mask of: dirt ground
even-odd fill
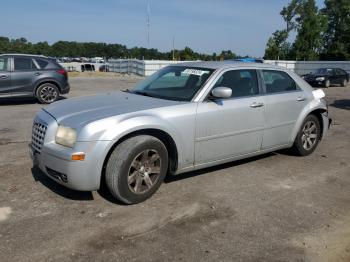
[[[104,189],[98,192],[76,192],[60,186],[32,167],[28,152],[33,116],[43,106],[32,100],[0,100],[0,261],[221,261],[350,261],[350,85],[346,88],[334,87],[325,90],[334,122],[328,137],[323,141],[313,155],[303,158],[278,152],[199,171],[168,178],[157,193],[148,201],[134,206],[119,205]],[[141,79],[129,76],[113,77],[75,77],[70,79],[72,91],[66,98],[125,89]]]

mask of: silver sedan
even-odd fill
[[[253,156],[285,148],[289,148],[297,154],[304,156],[311,154],[328,131],[330,121],[323,91],[313,89],[302,79],[294,73],[285,69],[265,64],[254,64],[231,62],[195,62],[177,64],[163,68],[130,90],[100,95],[77,98],[56,102],[38,112],[34,120],[32,135],[31,152],[33,162],[46,174],[60,184],[76,190],[90,191],[99,189],[102,183],[106,183],[112,195],[124,203],[133,204],[146,200],[158,189],[167,174],[174,175]]]

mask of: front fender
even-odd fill
[[[184,152],[185,142],[179,132],[177,127],[168,121],[164,119],[149,115],[145,116],[136,116],[131,118],[123,119],[105,119],[95,122],[89,124],[80,131],[78,138],[79,141],[83,141],[87,139],[87,138],[91,141],[109,141],[108,146],[105,150],[103,158],[105,158],[110,150],[115,144],[118,141],[125,136],[131,133],[147,129],[155,129],[160,130],[166,133],[171,136],[174,141],[177,148],[178,154],[178,159],[179,167],[186,162],[184,158],[183,160],[185,154],[181,154],[181,152]]]

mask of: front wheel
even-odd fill
[[[160,186],[166,175],[168,167],[168,153],[166,148],[160,140],[154,137],[146,135],[141,135],[139,136],[131,137],[118,145],[111,154],[106,167],[106,183],[109,190],[114,197],[126,204],[135,204],[144,201],[152,196]]]
[[[319,142],[321,135],[320,124],[318,118],[314,115],[310,115],[308,116],[307,116],[302,125],[295,140],[293,147],[294,151],[299,155],[304,156],[306,156],[314,152]]]
[[[59,95],[59,91],[57,87],[53,84],[49,83],[43,83],[45,84],[40,85],[37,90],[36,92],[36,96],[40,103],[45,104],[49,104],[54,102],[58,99]]]

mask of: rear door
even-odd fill
[[[7,57],[0,57],[0,95],[3,94],[10,94],[11,90],[11,75],[9,67],[10,63],[9,62],[9,58]]]
[[[14,57],[13,62],[13,70],[11,75],[11,79],[12,93],[17,94],[29,95],[33,94],[34,88],[32,85],[37,80],[41,73],[38,69],[31,57]]]
[[[285,71],[271,70],[262,70],[261,73],[264,81],[265,95],[265,112],[266,124],[263,136],[262,150],[281,146],[289,144],[292,142],[292,131],[301,112],[307,103],[307,96],[302,89],[299,88],[294,80]]]

